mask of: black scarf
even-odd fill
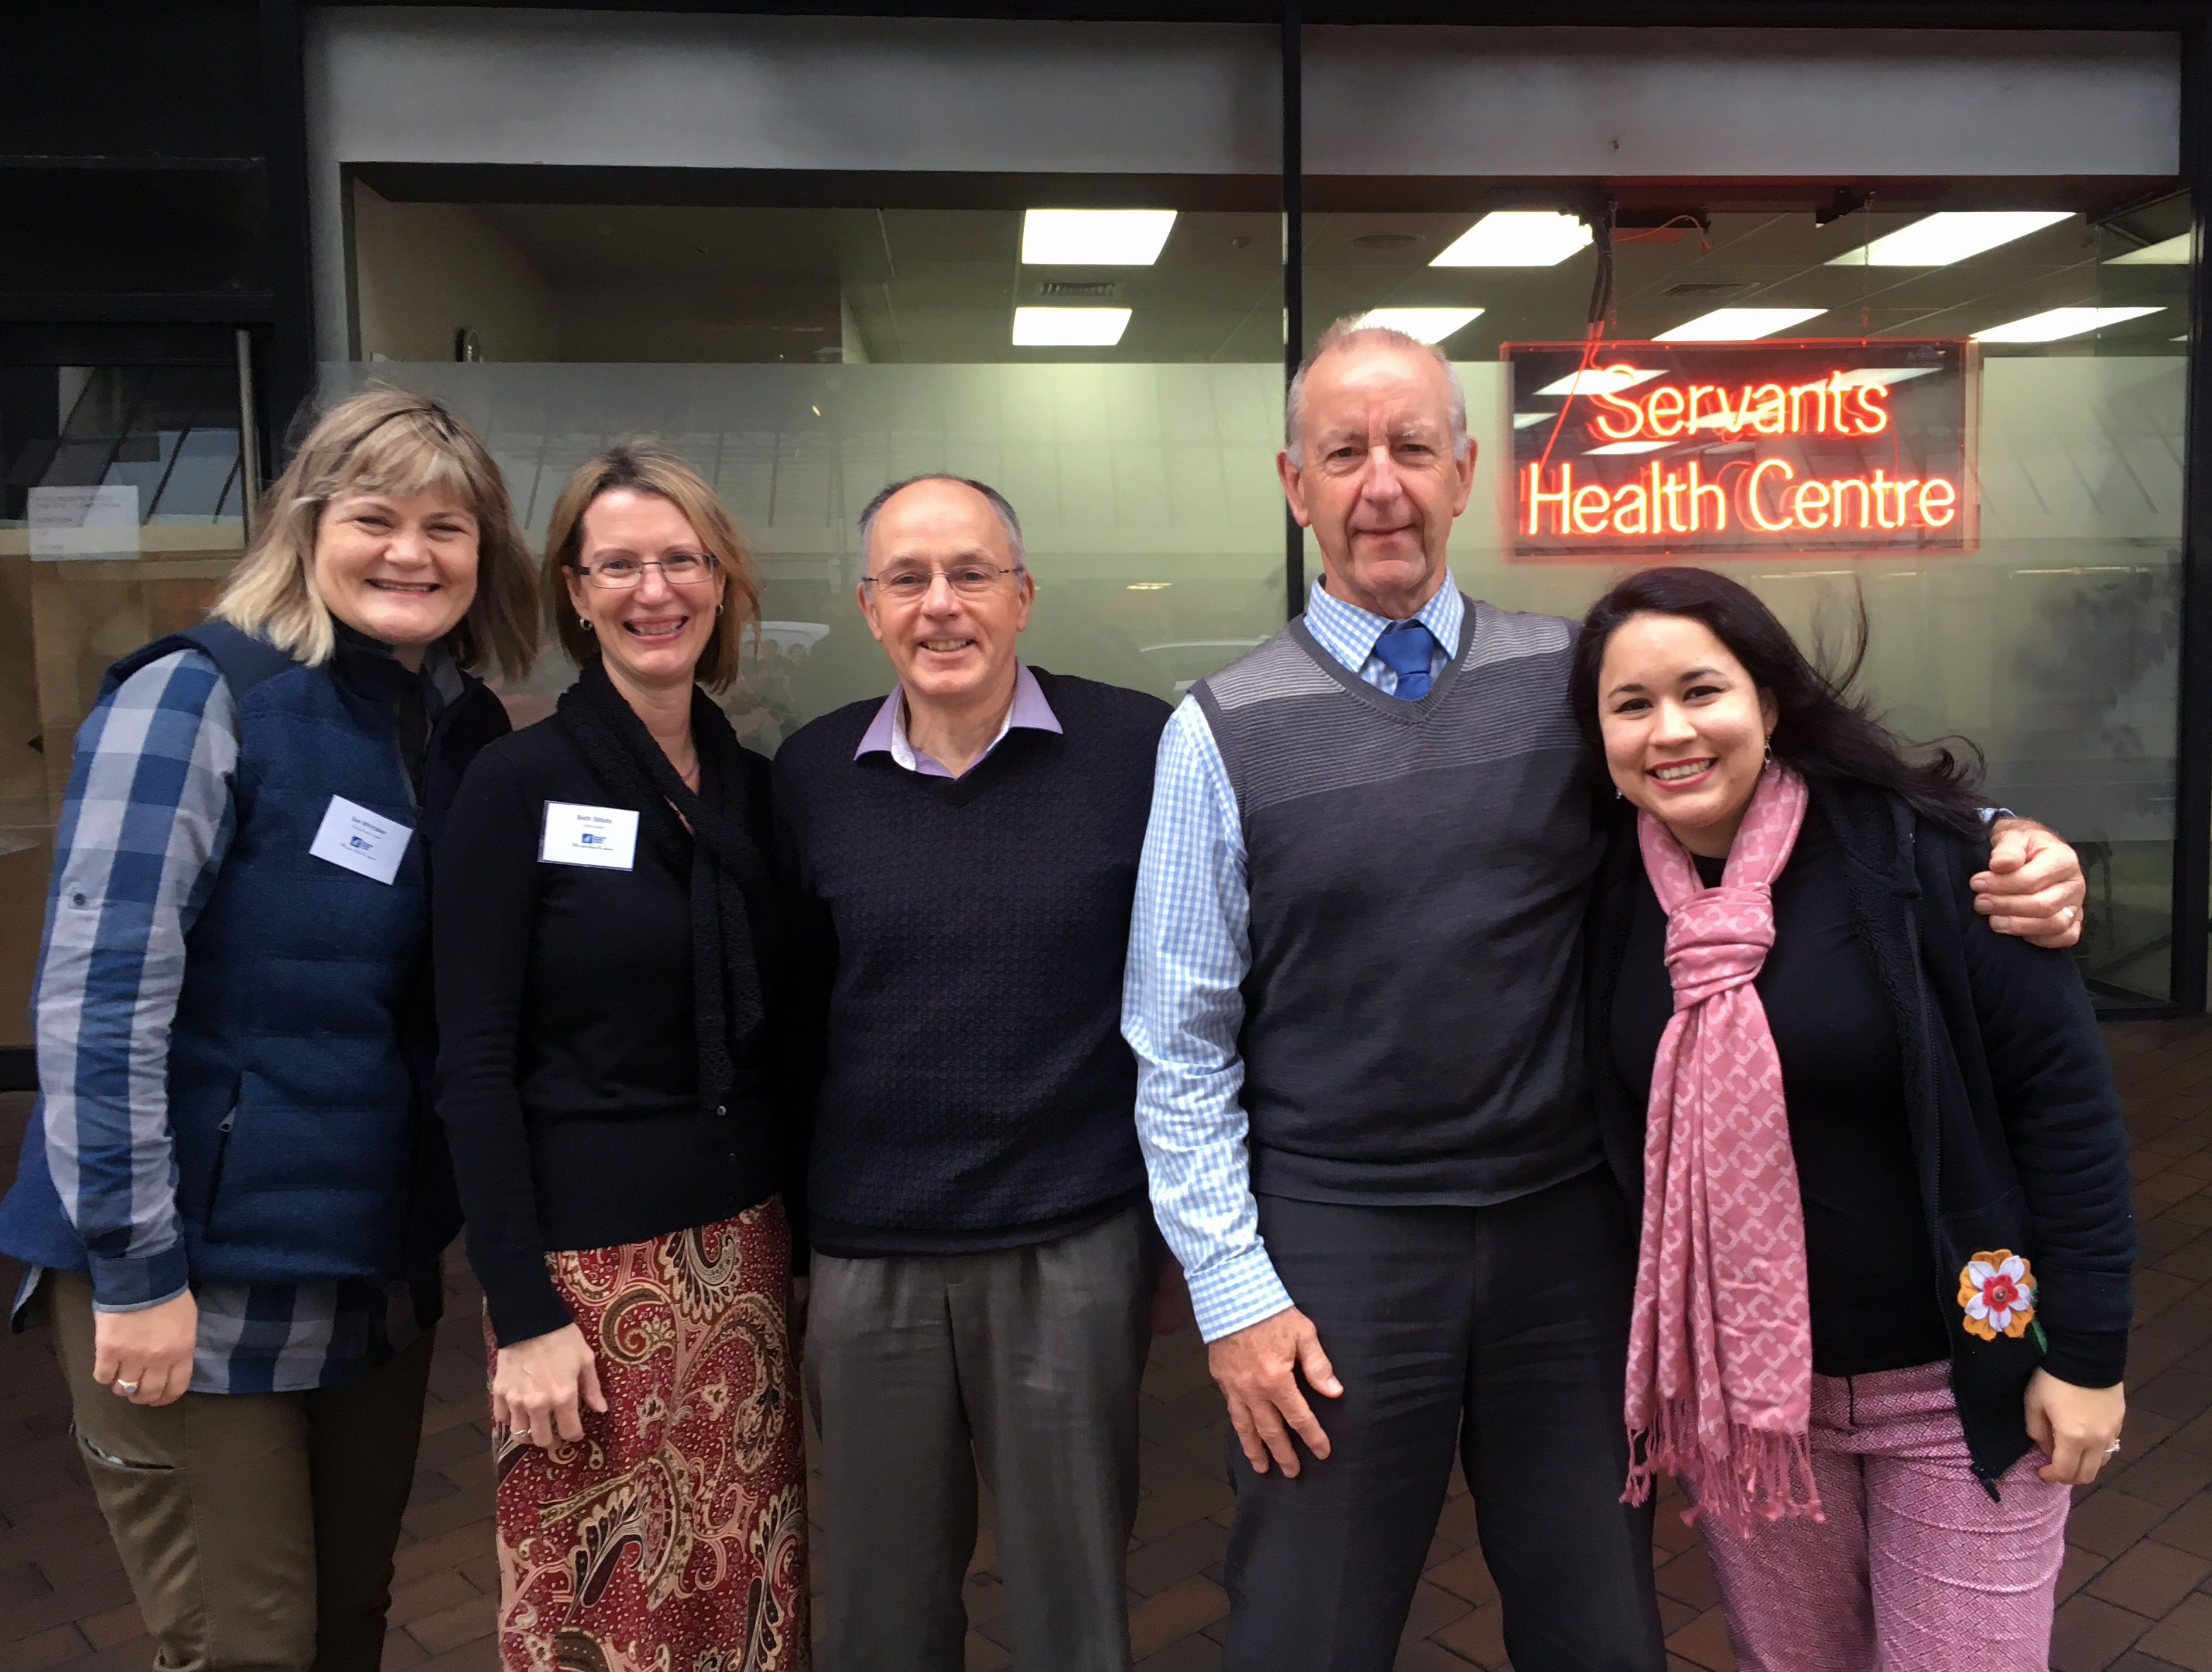
[[[725,1106],[735,1079],[734,1058],[762,1028],[764,1015],[754,937],[743,883],[764,889],[769,879],[765,861],[749,836],[686,786],[663,750],[595,659],[585,663],[579,678],[559,700],[554,721],[566,731],[613,803],[641,808],[640,835],[681,874],[688,866],[690,879],[695,1018],[702,1107]],[[722,712],[695,685],[690,726],[702,769],[702,787],[711,780],[725,801],[744,772],[738,742]]]

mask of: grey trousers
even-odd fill
[[[977,1471],[995,1498],[997,1566],[1006,1584],[1017,1672],[1120,1672],[1129,1665],[1124,1563],[1138,1498],[1138,1406],[1156,1267],[1146,1209],[1139,1204],[1085,1231],[1040,1245],[973,1255],[813,1260],[804,1368],[807,1397],[820,1437],[827,1636],[821,1672],[960,1672],[966,1626],[962,1584],[977,1535]]]
[[[60,1355],[85,1466],[155,1646],[155,1672],[375,1672],[381,1661],[395,1547],[413,1476],[435,1332],[427,1331],[391,1361],[345,1387],[295,1393],[226,1395],[189,1393],[166,1407],[136,1406],[93,1380],[94,1342],[90,1285],[84,1274],[54,1271],[46,1279]]]

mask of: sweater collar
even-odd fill
[[[920,775],[950,779],[955,777],[942,763],[913,746],[906,727],[902,686],[895,688],[881,704],[854,752],[855,761],[871,753],[888,753],[898,765]],[[1015,690],[1010,707],[993,739],[970,765],[969,770],[989,757],[1012,728],[1031,729],[1058,734],[1064,731],[1033,672],[1024,664],[1018,662]]]

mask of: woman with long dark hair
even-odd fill
[[[1610,1158],[1643,1216],[1627,1384],[1635,1498],[1661,1468],[1681,1477],[1698,1507],[1741,1668],[2021,1672],[2045,1666],[2069,1486],[2090,1482],[2118,1443],[2134,1238],[2122,1113],[2088,1001],[2069,957],[1984,930],[1968,881],[1986,853],[1974,761],[1946,750],[1910,754],[1850,695],[1850,673],[1825,677],[1753,593],[1717,574],[1670,567],[1622,581],[1589,612],[1572,673],[1575,707],[1625,806],[1593,901],[1588,961],[1589,1065]]]

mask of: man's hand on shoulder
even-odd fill
[[[1992,928],[2047,948],[2069,948],[2081,938],[2086,885],[2077,853],[2047,828],[2033,820],[2009,817],[1996,819],[1991,825],[1990,866],[1971,878],[1977,910],[1990,919]]]
[[[1212,1341],[1208,1347],[1209,1369],[1224,1395],[1231,1423],[1248,1460],[1257,1473],[1267,1473],[1271,1454],[1286,1477],[1296,1478],[1301,1467],[1290,1436],[1294,1432],[1318,1461],[1329,1456],[1329,1442],[1297,1384],[1300,1371],[1312,1390],[1332,1399],[1343,1392],[1309,1318],[1293,1306]]]

